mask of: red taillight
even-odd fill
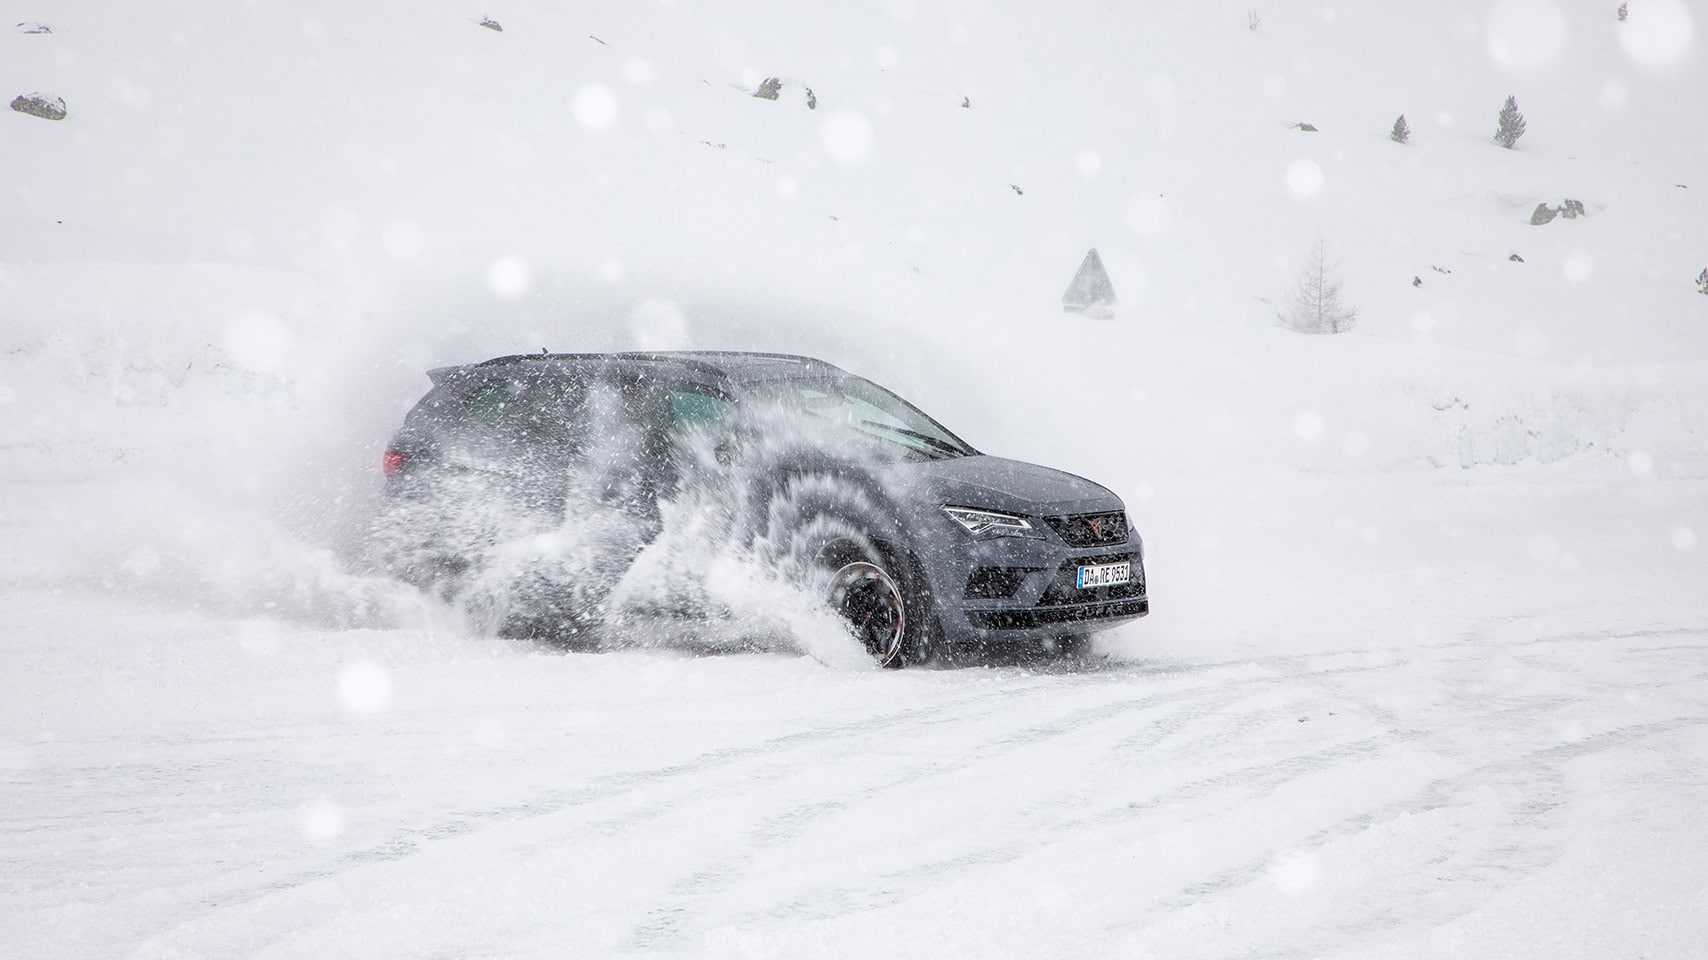
[[[409,459],[408,454],[393,450],[389,450],[384,453],[382,465],[385,478],[389,479],[399,471]]]

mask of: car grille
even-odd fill
[[[1027,576],[1040,568],[1010,567],[981,567],[974,570],[967,581],[964,594],[966,599],[1005,599],[1013,596]]]
[[[1041,607],[1114,601],[1145,596],[1144,571],[1135,554],[1102,557],[1080,557],[1069,560],[1061,567],[1057,575],[1036,604]],[[1132,562],[1132,579],[1126,584],[1085,589],[1077,587],[1078,568],[1083,565],[1118,563],[1123,561]]]
[[[1081,548],[1125,543],[1128,539],[1128,523],[1123,511],[1055,517],[1045,517],[1046,521],[1062,540],[1072,547]]]
[[[983,629],[1018,630],[1115,618],[1144,616],[1149,610],[1143,566],[1137,553],[1103,556],[1085,556],[1072,558],[1062,565],[1036,604],[1029,609],[967,610],[967,616],[974,626]],[[1079,566],[1124,562],[1132,563],[1132,578],[1127,584],[1083,589],[1076,587]]]

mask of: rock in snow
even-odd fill
[[[1532,225],[1542,225],[1550,222],[1557,217],[1562,217],[1566,219],[1575,219],[1581,216],[1587,216],[1587,212],[1582,202],[1571,198],[1565,198],[1557,208],[1544,203],[1539,203],[1533,212],[1530,221]]]
[[[63,99],[38,93],[16,96],[9,105],[15,111],[51,120],[63,120],[67,115],[67,108]]]

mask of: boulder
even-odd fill
[[[1539,203],[1533,212],[1530,221],[1532,225],[1542,225],[1552,221],[1557,217],[1562,217],[1566,219],[1574,219],[1587,216],[1586,208],[1581,201],[1569,198],[1565,198],[1557,208],[1544,203]]]
[[[50,120],[63,120],[67,115],[67,108],[63,99],[38,93],[17,96],[10,104],[12,110]]]

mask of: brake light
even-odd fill
[[[389,479],[399,471],[409,459],[409,455],[399,451],[389,450],[384,453],[382,464],[384,476]]]

